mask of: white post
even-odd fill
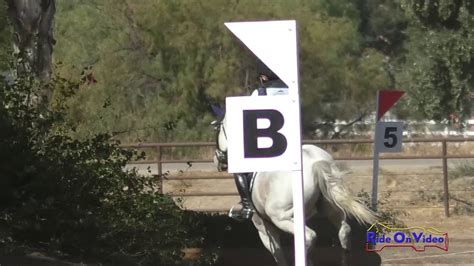
[[[302,168],[303,170],[303,163],[301,147],[302,146],[301,137],[301,126],[299,129],[300,133],[299,144],[300,149],[301,169],[298,171],[293,171],[293,198],[294,220],[294,240],[295,266],[307,266],[306,262],[305,229],[304,198],[304,186]],[[299,109],[298,112],[298,117],[295,119],[301,120],[301,114],[299,92],[299,61],[298,52],[299,48],[296,44],[296,66],[297,80],[292,80],[292,84],[286,84],[290,87],[289,94],[296,102]],[[298,33],[296,23],[294,29],[289,28],[289,31],[295,30],[296,41],[298,38]]]
[[[299,129],[300,133],[299,144],[300,149],[301,169],[293,172],[293,191],[294,225],[294,232],[295,230],[294,239],[295,261],[295,266],[307,266],[306,262],[305,229],[304,198],[304,188],[303,175],[302,171],[303,167],[302,151],[301,150],[302,142],[301,125]],[[299,92],[299,61],[298,52],[299,48],[296,44],[296,66],[297,80],[292,81],[293,84],[287,84],[290,88],[295,85],[295,89],[289,89],[289,95],[294,98],[299,109],[297,118],[295,119],[301,120],[301,114]],[[296,40],[298,40],[298,33],[295,21],[295,32]],[[291,27],[288,31],[292,31]]]
[[[303,168],[303,164],[301,148],[301,136],[298,142],[300,149],[299,155],[301,159],[301,169],[297,171],[292,172],[293,183],[292,181],[293,189],[293,206],[294,237],[294,243],[295,265],[302,266],[306,266],[305,227],[304,202],[304,186],[302,168]],[[295,90],[289,90],[289,95],[297,102],[297,106],[300,107],[299,101],[298,84]],[[300,119],[301,115],[298,111],[298,117],[294,119]],[[301,135],[301,127],[300,130],[300,137]]]
[[[298,159],[294,161],[294,168],[292,168],[293,213],[294,231],[295,265],[300,266],[306,266],[305,227],[303,186],[303,179],[302,172],[300,167],[302,163],[301,159],[301,126],[299,123],[301,115],[300,112],[299,89],[298,64],[297,30],[296,25],[296,21],[292,20],[287,21],[245,22],[226,23],[225,24],[239,39],[289,87],[289,95],[294,106],[297,110],[294,121],[298,121],[299,126],[295,132],[298,136],[297,142],[299,149]],[[262,32],[270,36],[280,36],[282,40],[273,46],[261,41]]]
[[[294,221],[294,243],[295,261],[295,265],[306,265],[306,258],[305,235],[305,226],[304,205],[303,184],[302,171],[293,171],[293,199]]]
[[[378,188],[378,184],[379,162],[379,151],[377,145],[378,134],[380,134],[380,132],[378,132],[379,114],[379,91],[377,91],[376,102],[375,126],[374,140],[373,151],[373,172],[371,202],[371,206],[374,211],[377,211]]]

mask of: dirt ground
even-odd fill
[[[425,265],[441,264],[446,265],[474,265],[474,215],[473,211],[474,181],[474,175],[449,179],[450,199],[450,218],[445,217],[445,212],[443,206],[443,183],[441,167],[406,166],[384,166],[382,162],[379,180],[379,198],[383,203],[379,207],[384,210],[399,211],[403,213],[397,216],[408,226],[433,227],[448,234],[449,240],[449,250],[445,251],[435,248],[427,248],[425,252],[416,252],[410,248],[385,248],[379,254],[382,260],[382,265],[396,265],[400,264]],[[234,194],[226,195],[180,197],[184,208],[193,210],[208,211],[227,210],[239,200],[232,177],[221,173],[200,171],[196,172],[189,171],[184,173],[173,174],[164,186],[164,191],[168,193],[194,194],[199,193]],[[370,192],[371,184],[372,169],[349,166],[342,164],[341,168],[348,170],[345,181],[349,188],[356,194],[361,191],[366,191]],[[198,179],[202,177],[213,177],[216,179]]]
[[[381,163],[379,182],[379,198],[383,204],[379,206],[381,210],[398,211],[402,212],[397,216],[406,226],[433,227],[449,234],[449,248],[447,252],[436,248],[427,248],[425,252],[416,252],[410,248],[386,248],[378,253],[363,250],[365,232],[361,230],[361,235],[353,240],[358,247],[349,257],[349,265],[474,265],[474,213],[473,209],[474,183],[474,173],[449,179],[450,199],[450,218],[445,217],[443,206],[443,185],[441,166],[391,165]],[[239,200],[232,176],[211,171],[186,171],[172,173],[164,183],[164,192],[172,194],[183,194],[179,198],[183,208],[200,211],[219,211],[223,214]],[[256,232],[250,223],[244,224],[233,221],[222,215],[219,219],[227,219],[227,222],[217,221],[215,226],[210,226],[215,230],[214,237],[220,241],[226,242],[222,251],[222,266],[259,265],[270,266],[274,265],[273,259],[260,243]],[[324,233],[336,236],[336,231],[326,230],[324,225],[318,225],[318,239],[314,255],[317,265],[340,265],[341,250],[334,239],[328,242],[328,237]],[[341,162],[340,167],[348,171],[344,181],[355,195],[362,190],[370,192],[372,171],[370,167],[355,164],[350,166]],[[25,257],[0,257],[0,265],[85,265],[64,262],[44,257],[40,254],[32,254]],[[215,196],[196,196],[200,193],[205,194],[215,193]],[[242,239],[246,240],[243,245],[238,241]]]

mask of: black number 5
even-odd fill
[[[397,127],[387,127],[385,128],[384,139],[384,146],[388,148],[392,148],[396,146],[398,141],[397,137],[395,133],[397,132]],[[390,140],[392,141],[389,141]]]

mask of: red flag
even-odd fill
[[[405,92],[404,91],[388,90],[382,90],[378,92],[378,108],[377,121],[381,119],[384,114],[394,105]]]

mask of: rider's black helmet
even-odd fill
[[[267,95],[267,88],[271,87],[280,88],[288,88],[288,86],[270,69],[261,61],[259,59],[257,63],[258,79],[259,83],[257,88],[258,94],[259,95]]]
[[[259,60],[257,64],[257,68],[258,74],[260,80],[267,81],[278,80],[279,78],[274,72],[267,67],[264,63]]]

